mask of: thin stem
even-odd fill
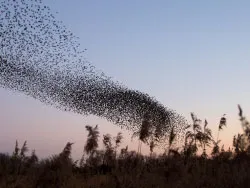
[[[218,129],[217,138],[217,142],[215,143],[218,143],[219,135],[220,129]]]

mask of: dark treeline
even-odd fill
[[[243,133],[235,135],[233,139],[233,147],[226,149],[220,142],[219,134],[226,126],[226,117],[222,116],[218,124],[218,130],[217,137],[213,139],[211,130],[209,129],[207,119],[203,122],[191,112],[192,123],[186,127],[185,138],[182,149],[177,149],[175,144],[176,134],[174,129],[171,130],[170,136],[166,141],[165,153],[156,155],[153,151],[157,143],[149,140],[152,133],[146,132],[151,123],[145,118],[141,124],[140,132],[134,135],[143,143],[149,144],[151,154],[147,156],[140,154],[140,147],[137,151],[129,151],[128,147],[120,148],[123,138],[122,133],[118,133],[114,138],[111,134],[106,134],[101,137],[97,126],[85,126],[88,136],[83,151],[83,155],[81,159],[74,161],[71,156],[71,151],[73,143],[68,142],[62,152],[46,159],[39,160],[33,150],[30,156],[27,155],[28,149],[26,141],[20,148],[17,141],[12,155],[0,153],[0,188],[17,187],[22,188],[43,188],[52,187],[68,188],[72,187],[93,188],[122,188],[173,187],[179,188],[186,187],[249,187],[250,169],[250,126],[239,105],[239,115],[241,124],[243,129]],[[98,139],[102,139],[103,147],[98,146]],[[211,154],[207,153],[207,147],[212,147]],[[198,155],[198,150],[203,151]]]

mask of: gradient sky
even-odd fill
[[[133,89],[137,89],[151,95],[168,107],[173,109],[190,120],[190,112],[195,112],[201,120],[207,119],[215,137],[217,133],[218,123],[223,113],[227,114],[228,124],[221,134],[222,143],[227,147],[232,145],[233,135],[242,131],[238,118],[237,104],[241,104],[244,113],[250,117],[250,26],[249,22],[250,14],[250,1],[215,0],[209,1],[192,0],[188,1],[170,1],[164,0],[160,1],[138,0],[117,1],[113,0],[102,1],[98,0],[44,0],[44,3],[50,6],[53,12],[58,12],[56,17],[64,23],[75,35],[80,37],[81,46],[88,49],[85,54],[86,59],[109,76]],[[74,157],[78,158],[82,153],[86,138],[85,125],[88,124],[92,125],[99,124],[101,135],[108,132],[114,135],[121,129],[97,117],[84,117],[80,115],[60,111],[19,93],[0,89],[0,115],[1,121],[0,144],[0,152],[12,152],[17,138],[21,143],[26,139],[30,149],[36,149],[38,155],[43,157],[60,152],[68,141],[76,142],[73,148]],[[131,149],[137,149],[137,141],[130,142],[129,132],[125,132],[126,141]],[[147,151],[146,146],[143,151]]]

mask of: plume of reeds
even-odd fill
[[[19,152],[20,150],[18,146],[18,142],[16,139],[15,147],[14,151],[12,155],[15,159],[16,158],[19,156]]]
[[[189,125],[185,127],[186,132],[185,135],[184,156],[185,155],[187,157],[197,153],[198,148],[197,145],[197,140],[202,138],[201,137],[200,132],[201,134],[201,120],[197,118],[197,116],[193,113],[191,113],[192,123],[192,125]],[[192,128],[192,131],[187,129]]]
[[[103,143],[107,151],[108,150],[113,150],[113,146],[111,140],[111,135],[110,134],[107,134],[103,135]]]
[[[150,134],[149,130],[150,128],[150,124],[149,120],[145,119],[142,121],[142,123],[141,128],[139,134],[139,138],[142,142],[146,143],[148,138],[149,138]]]
[[[154,149],[156,145],[154,141],[152,139],[150,142],[150,147],[149,145],[150,149],[150,155],[152,156]]]
[[[243,116],[243,111],[240,105],[238,105],[239,115],[243,131],[243,134],[239,134],[234,136],[233,140],[233,144],[235,151],[237,155],[241,153],[248,152],[250,151],[250,124],[247,120],[246,117]]]
[[[236,154],[239,154],[246,151],[246,144],[247,144],[245,139],[244,134],[238,134],[237,136],[235,135],[233,139],[233,145],[235,149]]]
[[[199,131],[197,134],[197,139],[198,139],[200,143],[202,148],[203,148],[203,152],[202,156],[205,157],[207,157],[206,150],[206,146],[210,147],[210,144],[212,141],[213,140],[212,133],[211,129],[210,129],[207,127],[208,123],[206,119],[205,120],[203,129],[203,133],[202,131]]]
[[[123,137],[122,133],[120,132],[118,132],[117,136],[113,139],[115,139],[116,148],[118,148],[120,145],[122,141]]]
[[[122,158],[125,157],[128,152],[128,146],[126,146],[126,147],[121,149],[120,154],[120,155]]]
[[[176,137],[176,133],[174,132],[174,128],[173,126],[170,132],[169,139],[168,147],[169,145],[168,150],[168,156],[170,153],[171,147]]]
[[[28,160],[28,164],[32,165],[33,164],[37,162],[38,162],[38,157],[35,152],[35,150],[32,150],[31,156],[30,156]]]
[[[117,148],[120,147],[121,142],[122,144],[123,136],[121,132],[118,132],[117,136],[115,138],[114,136],[115,144],[115,159],[117,155]]]
[[[221,151],[219,152],[225,152],[224,145],[224,143],[221,148]]]
[[[69,159],[71,155],[72,146],[74,143],[67,142],[67,143],[64,148],[62,152],[61,151],[60,156],[66,159]]]
[[[112,139],[110,134],[106,134],[104,135],[103,136],[103,143],[105,147],[104,156],[103,163],[107,163],[105,164],[108,165],[113,164],[115,157],[116,159],[115,152],[115,148],[112,143]]]
[[[87,125],[86,127],[85,125],[85,127],[88,132],[88,136],[87,141],[85,145],[84,150],[87,154],[91,154],[91,155],[95,152],[98,147],[98,143],[99,133],[98,126],[97,124],[94,128],[92,127]]]
[[[25,141],[20,151],[20,157],[23,158],[24,158],[26,153],[28,152],[27,141]]]
[[[211,154],[214,158],[215,157],[219,155],[220,151],[219,142],[220,144],[221,140],[214,141],[213,139],[213,146],[214,144]]]
[[[192,126],[193,130],[194,143],[195,149],[195,154],[198,149],[197,146],[197,132],[198,134],[200,130],[201,132],[201,127],[200,123],[201,125],[201,120],[197,118],[197,116],[193,113],[191,113],[191,117],[193,122],[193,128]]]
[[[227,114],[224,114],[221,118],[219,123],[217,137],[217,142],[219,139],[219,135],[220,131],[222,131],[224,126],[225,128],[226,126],[227,121],[225,115]]]
[[[184,145],[184,149],[187,147],[189,138],[190,138],[191,133],[188,129],[192,126],[190,125],[189,125],[184,128],[185,132],[185,136]]]
[[[189,125],[185,127],[185,132],[186,130],[185,136],[185,140],[183,152],[184,156],[185,156],[185,160],[194,154],[196,151],[195,145],[193,144],[194,140],[194,135],[192,131],[191,131],[187,129],[191,128],[191,125]]]
[[[250,124],[246,118],[246,117],[243,116],[243,111],[240,105],[238,105],[240,119],[244,133],[244,134],[250,143]]]
[[[79,166],[82,167],[84,167],[85,163],[85,155],[83,154],[79,162]]]
[[[146,113],[144,116],[140,129],[138,132],[133,133],[132,138],[133,140],[133,137],[137,137],[138,135],[139,139],[138,147],[138,151],[139,155],[141,153],[141,149],[142,143],[148,143],[148,140],[150,136],[150,131],[151,125],[149,119],[149,115]]]

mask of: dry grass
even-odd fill
[[[193,126],[188,127],[186,137],[183,150],[179,152],[173,148],[172,144],[175,138],[173,129],[168,149],[170,152],[168,154],[144,156],[134,151],[128,151],[127,147],[118,152],[118,149],[123,137],[120,132],[115,138],[110,135],[103,135],[103,142],[105,150],[98,150],[98,145],[97,143],[99,136],[98,126],[94,127],[87,126],[86,129],[89,133],[88,140],[86,141],[84,157],[79,161],[73,161],[71,157],[71,151],[73,143],[68,142],[62,152],[56,155],[40,161],[33,150],[31,155],[27,156],[28,149],[26,141],[20,149],[17,141],[13,154],[0,154],[0,187],[3,188],[103,188],[146,188],[150,187],[160,188],[171,187],[175,188],[190,187],[200,187],[204,188],[211,187],[250,187],[250,180],[249,124],[239,105],[239,113],[240,119],[243,129],[243,134],[238,134],[234,139],[234,148],[225,151],[223,147],[220,149],[218,139],[213,140],[211,136],[211,131],[207,126],[209,122],[205,121],[203,131],[200,127],[202,122],[192,113]],[[206,149],[204,149],[212,143],[214,143],[213,155],[210,158],[205,155]],[[225,126],[226,119],[223,116],[220,122],[218,131],[222,131],[222,125]],[[203,154],[199,157],[197,153],[197,148],[203,150]]]

